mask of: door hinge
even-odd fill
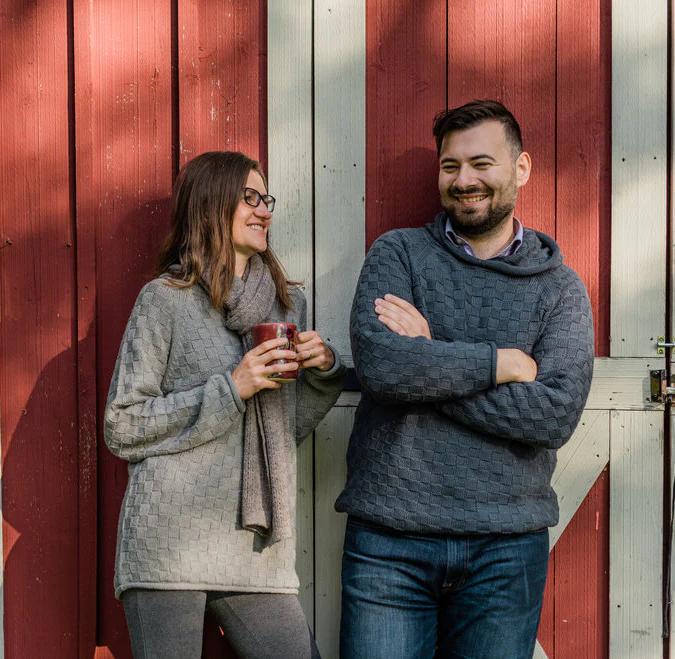
[[[650,387],[651,401],[661,403],[672,402],[675,397],[675,386],[671,386],[668,382],[667,377],[667,373],[665,369],[658,369],[656,370],[650,370]]]

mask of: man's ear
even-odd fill
[[[515,168],[516,166],[516,183],[519,188],[523,186],[528,182],[531,172],[532,164],[530,155],[526,152],[521,152],[516,161]]]

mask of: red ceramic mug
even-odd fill
[[[287,344],[279,346],[279,349],[295,350],[297,326],[293,323],[271,322],[255,325],[252,329],[252,336],[254,347],[268,340],[285,337],[287,340]],[[293,382],[297,377],[297,369],[290,371],[283,371],[270,375],[269,379],[279,382]],[[281,359],[270,362],[273,364],[285,364],[288,360]]]

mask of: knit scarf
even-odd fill
[[[291,517],[289,489],[289,450],[293,443],[288,429],[287,414],[279,391],[261,390],[245,402],[243,458],[241,500],[241,522],[243,527],[264,537],[269,545],[283,539],[292,537],[293,526]],[[269,320],[276,298],[276,288],[269,270],[257,253],[249,259],[248,275],[244,281],[236,277],[225,305],[225,324],[231,330],[241,335],[246,353],[253,347],[251,329],[255,325]]]

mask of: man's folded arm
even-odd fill
[[[582,284],[578,281],[566,290],[550,317],[543,334],[534,347],[533,356],[538,365],[537,379],[532,382],[512,382],[498,385],[488,390],[439,404],[437,408],[454,420],[473,429],[490,435],[548,448],[559,448],[569,439],[577,425],[585,404],[591,384],[593,367],[593,329],[590,305]]]
[[[356,371],[362,388],[378,400],[406,402],[438,402],[466,396],[493,387],[496,382],[496,343],[447,342],[419,337],[402,336],[392,331],[379,321],[375,309],[375,300],[390,293],[414,304],[414,294],[408,254],[401,243],[403,239],[399,233],[393,232],[379,238],[368,253],[359,278],[351,314],[350,333]]]

